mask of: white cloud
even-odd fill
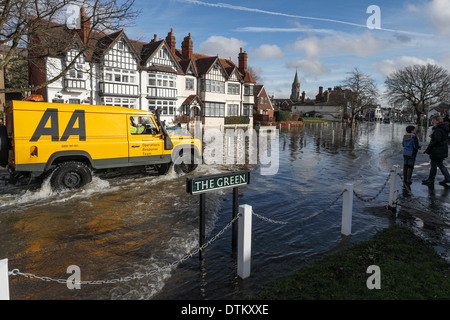
[[[328,55],[332,54],[336,55],[341,54],[349,54],[362,57],[366,57],[381,51],[386,48],[389,42],[381,38],[376,37],[370,32],[366,32],[356,36],[347,34],[343,35],[341,34],[322,38],[312,37],[296,41],[293,45],[294,50],[304,51],[306,56],[310,58],[316,58],[326,53]]]
[[[265,45],[262,45],[258,48],[253,51],[252,50],[252,55],[256,56],[262,59],[272,59],[283,58],[285,55],[279,47],[275,45],[263,44]]]
[[[450,0],[433,0],[425,5],[425,10],[430,20],[440,34],[446,36],[450,36]]]
[[[241,40],[234,38],[228,38],[221,36],[210,36],[206,41],[202,42],[199,46],[199,51],[203,54],[214,56],[217,55],[221,58],[227,59],[231,58],[235,62],[237,61],[240,48],[244,48],[247,43]]]
[[[407,10],[410,12],[416,13],[420,13],[421,11],[420,7],[416,5],[412,4],[407,4]]]
[[[294,50],[298,51],[302,51],[305,53],[305,57],[308,58],[313,59],[311,58],[316,58],[326,52],[326,43],[324,39],[320,39],[316,37],[311,37],[305,39],[296,41],[293,46]]]
[[[296,60],[292,60],[286,63],[287,68],[292,69],[297,68],[307,75],[311,75],[316,76],[329,73],[330,71],[323,63],[320,59],[316,58],[304,58],[306,59]]]
[[[440,57],[439,58],[440,65],[445,68],[450,72],[450,53],[448,54],[446,54]]]
[[[318,75],[325,74],[330,72],[329,68],[321,61],[322,57],[327,56],[352,55],[360,57],[367,57],[381,51],[386,48],[389,42],[375,36],[369,31],[359,35],[339,34],[332,36],[320,38],[314,36],[296,41],[291,47],[297,51],[303,52],[303,57],[299,60],[294,60],[287,63],[287,68],[297,68],[311,75]]]
[[[376,37],[370,32],[365,32],[365,33],[356,37],[339,35],[333,37],[329,37],[324,39],[327,43],[330,50],[332,50],[336,53],[348,54],[352,54],[361,57],[366,57],[376,53],[384,49],[388,44],[386,40]]]
[[[403,56],[396,59],[387,59],[377,63],[372,64],[372,69],[376,70],[380,72],[385,76],[387,76],[393,72],[404,68],[408,66],[417,64],[424,65],[429,63],[432,64],[438,64],[434,59],[428,58],[422,59],[417,57],[407,56]]]

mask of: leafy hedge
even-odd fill
[[[245,116],[235,116],[231,117],[225,117],[224,125],[237,124],[249,124],[250,122],[250,118]]]
[[[290,117],[290,112],[288,111],[275,111],[274,114],[275,117],[277,122],[279,122],[288,121]]]

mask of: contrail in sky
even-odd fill
[[[273,15],[294,18],[310,20],[329,22],[342,24],[352,26],[358,27],[367,28],[367,25],[365,25],[343,21],[333,19],[304,16],[275,12],[253,8],[251,8],[223,3],[211,3],[195,0],[176,0],[176,1],[212,7],[223,8],[242,11],[252,12]],[[375,29],[380,30],[391,32],[422,36],[433,36],[429,34],[419,33],[399,30],[380,28]]]

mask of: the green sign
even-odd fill
[[[246,171],[241,171],[239,172],[234,172],[214,175],[204,176],[192,178],[188,178],[186,187],[188,193],[197,194],[220,189],[240,186],[245,185],[250,183],[250,172]]]

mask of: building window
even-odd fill
[[[149,86],[154,86],[168,88],[176,88],[176,76],[172,75],[164,74],[149,73],[148,75],[149,79]]]
[[[80,104],[80,99],[69,99],[69,104]]]
[[[192,78],[186,78],[185,83],[185,89],[188,90],[194,90],[194,79]]]
[[[202,83],[202,92],[225,93],[225,82],[212,80],[203,79],[201,83]]]
[[[247,96],[252,96],[253,94],[253,85],[245,85],[244,88],[244,95]]]
[[[251,104],[244,104],[243,109],[243,116],[252,116],[253,114],[253,105]]]
[[[104,81],[111,82],[134,84],[136,83],[136,72],[134,71],[125,70],[119,69],[105,68],[104,75]]]
[[[228,85],[228,94],[239,95],[240,93],[240,84],[230,83]]]
[[[206,102],[205,104],[204,111],[204,116],[209,117],[224,117],[225,115],[225,104],[223,103]]]
[[[147,90],[148,96],[155,98],[163,98],[176,99],[177,95],[176,82],[176,77],[175,75],[160,73],[148,73],[149,80]]]
[[[103,105],[110,106],[118,106],[123,107],[136,109],[136,99],[127,98],[109,97],[103,97],[101,100]]]
[[[176,108],[175,101],[168,101],[162,100],[150,99],[149,102],[149,111],[157,111],[155,110],[160,109],[162,110],[161,114],[164,115],[176,115]]]
[[[239,106],[239,104],[228,104],[227,107],[227,116],[238,116]]]

